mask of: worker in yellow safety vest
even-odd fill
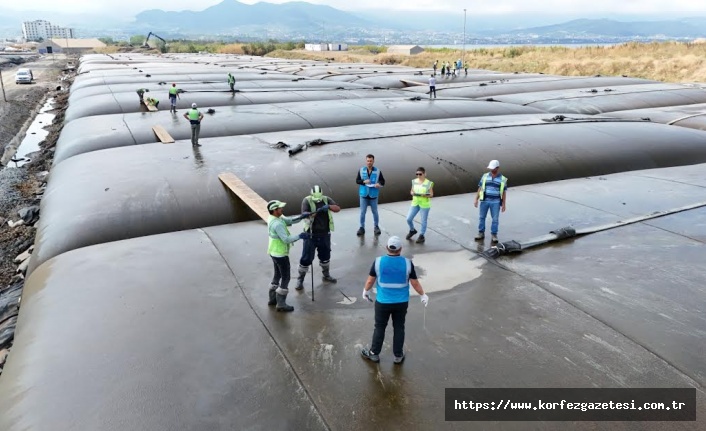
[[[418,167],[416,171],[416,178],[412,180],[412,184],[410,192],[412,196],[412,203],[407,218],[407,223],[410,230],[406,237],[407,240],[411,240],[418,232],[414,227],[413,221],[417,214],[421,212],[421,226],[420,235],[415,242],[420,244],[425,242],[425,236],[428,216],[431,206],[431,199],[433,196],[433,191],[434,183],[426,178],[425,167]]]
[[[290,270],[289,249],[296,240],[309,238],[309,234],[305,232],[295,235],[290,234],[288,227],[304,218],[309,216],[308,212],[295,217],[287,217],[283,215],[283,209],[287,203],[276,200],[268,201],[267,208],[270,215],[268,218],[268,233],[269,237],[268,252],[274,264],[274,274],[269,291],[269,299],[268,306],[276,305],[276,311],[289,312],[295,309],[286,303],[286,297],[288,293],[288,286],[290,279]]]
[[[176,107],[177,98],[180,98],[179,94],[181,93],[181,90],[176,87],[176,83],[173,83],[169,90],[170,108],[170,112],[177,112]]]
[[[197,103],[192,103],[192,107],[188,112],[183,115],[184,118],[190,121],[191,127],[192,132],[191,137],[192,146],[197,147],[201,146],[198,142],[200,131],[200,124],[204,116],[197,108]]]
[[[304,221],[304,231],[310,234],[310,238],[305,239],[303,246],[302,254],[299,264],[296,290],[302,290],[304,280],[310,266],[313,262],[316,252],[322,271],[322,281],[330,283],[337,283],[336,279],[330,275],[331,241],[331,233],[334,229],[333,213],[338,213],[341,207],[330,197],[323,194],[320,186],[316,185],[312,187],[310,195],[304,198],[301,205],[301,213],[311,213]]]

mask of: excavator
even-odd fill
[[[165,39],[164,39],[158,35],[152,32],[149,32],[142,47],[143,48],[151,48],[149,44],[148,43],[149,39],[153,36],[159,39],[163,42],[163,45],[164,46],[160,47],[160,51],[164,51],[166,48],[167,43]]]

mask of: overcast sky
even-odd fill
[[[480,15],[531,12],[541,12],[549,14],[578,14],[589,11],[593,16],[603,11],[608,18],[611,14],[651,14],[683,12],[687,15],[691,14],[706,15],[706,1],[676,0],[508,0],[388,0],[382,2],[378,0],[358,0],[354,2],[347,0],[307,0],[311,3],[323,4],[344,10],[379,9],[454,11],[461,11],[465,8],[471,13]],[[71,13],[114,13],[122,15],[133,15],[147,9],[160,9],[173,11],[186,10],[202,10],[223,0],[149,0],[34,0],[24,1],[16,0],[6,1],[2,0],[0,7],[23,11],[24,10],[53,11]],[[270,0],[269,3],[284,3],[286,0]],[[244,0],[243,3],[254,4],[256,0]],[[192,6],[196,2],[198,7]]]

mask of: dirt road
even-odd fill
[[[25,123],[36,111],[39,105],[50,91],[61,85],[58,79],[61,74],[61,69],[66,65],[66,59],[63,55],[41,57],[34,61],[2,69],[2,80],[5,92],[5,97],[0,96],[0,156],[4,151],[6,145],[12,141]],[[15,84],[15,74],[18,68],[29,68],[33,71],[34,79],[33,84]]]
[[[7,100],[11,101],[16,99],[26,92],[31,90],[36,87],[49,88],[47,87],[55,88],[57,84],[56,80],[59,75],[59,71],[66,63],[66,59],[64,55],[55,55],[54,59],[50,56],[43,56],[34,61],[29,62],[19,65],[14,65],[10,67],[2,69],[2,78]],[[34,76],[34,80],[32,84],[15,84],[15,74],[19,68],[28,68],[32,70]],[[0,103],[6,103],[3,99]]]

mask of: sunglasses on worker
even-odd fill
[[[420,176],[424,175],[424,174],[420,172],[416,172],[416,176]]]

